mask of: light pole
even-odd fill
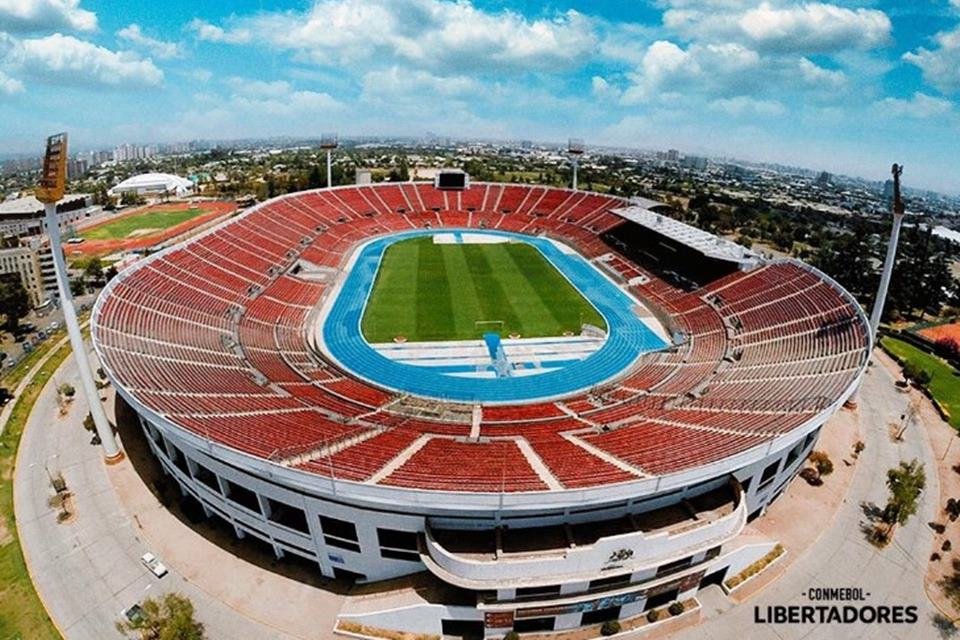
[[[326,168],[327,182],[326,187],[328,188],[332,187],[332,152],[339,146],[338,135],[335,133],[327,133],[321,135],[320,148],[326,150]]]
[[[67,151],[67,134],[61,133],[48,138],[40,186],[36,190],[36,198],[44,204],[46,225],[55,266],[58,290],[65,322],[74,356],[76,360],[82,388],[87,399],[106,462],[111,465],[123,459],[123,454],[118,447],[112,428],[107,419],[93,377],[85,346],[73,303],[61,241],[56,204],[64,195]]]
[[[577,192],[578,189],[578,175],[579,161],[585,150],[583,139],[571,138],[570,137],[568,145],[568,154],[570,157],[572,168],[572,189]]]
[[[879,325],[886,299],[895,261],[900,231],[905,213],[905,206],[901,198],[900,177],[903,171],[903,166],[894,164],[892,170],[894,189],[892,207],[893,223],[885,261],[877,294],[870,318],[870,327],[872,339],[876,343]]]

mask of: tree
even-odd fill
[[[945,576],[938,581],[938,584],[949,599],[955,608],[960,608],[960,559],[953,559],[952,564],[953,572]]]
[[[808,457],[808,459],[814,466],[817,472],[818,476],[825,476],[831,474],[834,469],[834,465],[828,455],[822,451],[812,451]]]
[[[887,475],[887,484],[890,494],[884,514],[884,519],[891,527],[895,524],[904,525],[918,509],[918,499],[925,486],[926,481],[924,468],[918,460],[914,459],[910,462],[901,462],[898,467],[888,470]]]
[[[0,275],[0,312],[5,318],[4,329],[11,333],[15,333],[19,325],[19,321],[27,315],[30,307],[28,294],[22,283],[19,273],[8,273]]]
[[[313,164],[307,180],[307,188],[312,189],[320,188],[324,186],[324,179],[321,175],[318,164]]]
[[[74,296],[78,296],[83,295],[86,291],[86,286],[84,281],[82,277],[78,277],[70,280],[70,284],[71,294]]]
[[[101,259],[98,257],[92,257],[86,265],[84,272],[85,277],[89,280],[91,280],[97,283],[102,283],[104,278],[104,271]]]
[[[204,625],[194,619],[194,606],[189,599],[178,593],[168,593],[157,599],[148,597],[141,605],[141,614],[136,621],[123,621],[117,624],[119,630],[126,635],[131,634],[143,640],[203,640],[205,636]]]

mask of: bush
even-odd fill
[[[809,461],[813,464],[819,475],[823,476],[831,474],[834,470],[834,466],[828,455],[824,452],[820,451],[814,451],[808,457]]]
[[[514,631],[510,631],[504,636],[504,640],[520,640],[520,635],[518,632]]]
[[[657,622],[660,618],[661,615],[659,610],[655,609],[651,609],[646,616],[647,621],[651,623]]]
[[[610,636],[621,632],[621,626],[619,622],[614,620],[604,622],[601,628],[600,632],[602,636]]]
[[[853,453],[854,457],[858,457],[865,449],[865,443],[862,441],[857,441],[854,446],[854,451]]]
[[[67,398],[73,398],[76,392],[75,388],[71,384],[63,383],[59,388],[60,394]]]
[[[669,605],[668,610],[669,613],[674,616],[677,616],[683,613],[685,609],[683,602],[675,601]]]
[[[811,486],[819,486],[823,484],[823,481],[820,477],[819,473],[814,469],[809,467],[806,467],[800,471],[799,475]]]
[[[88,413],[83,421],[83,427],[86,431],[91,432],[95,432],[96,428],[95,422],[90,413]]]
[[[928,385],[932,378],[930,373],[918,365],[912,362],[906,362],[903,366],[903,372],[905,377],[920,386]]]
[[[942,357],[948,359],[956,359],[960,358],[960,344],[955,339],[948,337],[943,337],[935,341],[934,346],[936,353]]]

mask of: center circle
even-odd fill
[[[377,237],[359,246],[348,259],[342,276],[315,316],[321,319],[311,332],[312,345],[338,366],[369,383],[399,392],[447,401],[492,404],[546,401],[589,390],[622,375],[645,353],[666,348],[671,344],[665,330],[637,300],[569,246],[550,238],[493,230],[461,229],[423,229]],[[430,282],[416,282],[418,259],[452,262],[446,270],[429,264]],[[575,330],[556,321],[558,316],[569,316],[577,300],[581,304]],[[390,320],[413,314],[422,322],[390,327]],[[388,259],[389,273],[381,273],[389,248],[398,247]],[[532,335],[518,329],[519,325],[532,329]],[[378,275],[391,281],[378,284]]]

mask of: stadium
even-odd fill
[[[301,557],[328,578],[362,584],[422,574],[431,586],[340,614],[346,622],[404,632],[499,638],[508,632],[557,631],[635,615],[692,597],[705,585],[720,584],[769,553],[778,542],[749,534],[749,526],[785,489],[815,445],[822,425],[856,392],[872,347],[868,323],[856,301],[828,276],[796,260],[770,259],[667,217],[657,202],[552,187],[447,181],[442,174],[435,183],[387,183],[301,192],[266,201],[192,239],[143,259],[111,281],[94,310],[91,333],[103,367],[122,398],[137,412],[152,452],[185,494],[201,503],[205,515],[269,546],[278,558]]]

